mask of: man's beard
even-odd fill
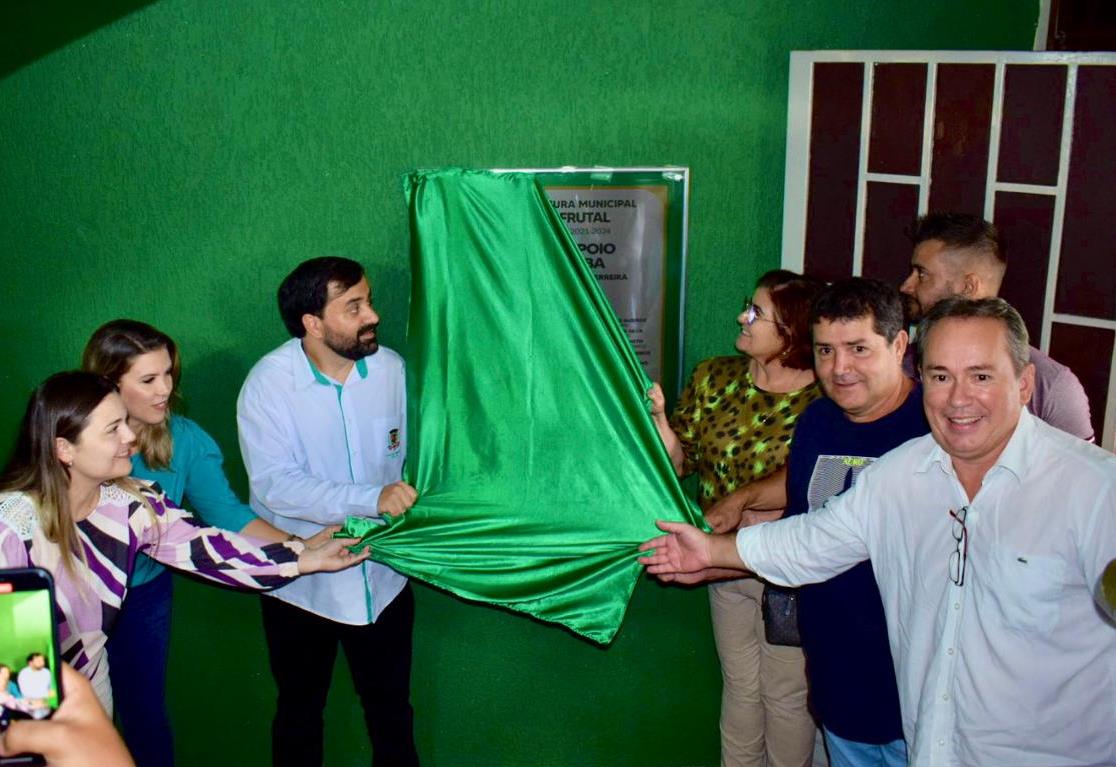
[[[360,337],[369,332],[376,332],[379,324],[369,324],[360,327],[352,339],[344,339],[327,332],[323,339],[325,345],[335,353],[347,359],[356,361],[376,353],[379,347],[377,339],[362,341]]]
[[[917,299],[908,295],[903,295],[903,300],[906,325],[915,325],[919,323],[924,313],[921,305]]]

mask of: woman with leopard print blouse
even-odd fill
[[[698,503],[707,515],[714,506],[745,485],[784,469],[796,419],[810,402],[822,395],[814,376],[809,321],[810,303],[825,283],[783,270],[774,270],[760,277],[752,299],[737,318],[741,330],[734,346],[742,354],[710,358],[697,365],[668,422],[659,386],[652,388],[653,417],[679,475],[699,474]],[[723,675],[720,727],[723,767],[798,767],[811,763],[814,744],[814,723],[807,709],[807,691],[802,651],[798,648],[769,645],[765,640],[761,608],[763,582],[751,576],[710,585],[710,601],[715,639]]]

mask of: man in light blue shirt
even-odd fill
[[[370,287],[359,263],[329,256],[302,262],[281,284],[278,295],[280,314],[292,338],[265,356],[251,370],[238,397],[237,412],[241,448],[250,483],[250,504],[260,517],[295,536],[307,537],[352,515],[371,517],[403,514],[416,501],[415,489],[401,480],[406,443],[404,363],[398,354],[376,342],[379,317],[372,306]],[[361,699],[377,765],[417,765],[409,693],[414,597],[405,577],[384,565],[369,561],[343,572],[310,575],[262,597],[264,628],[278,694],[277,712],[271,729],[274,765],[321,765],[324,710],[338,645],[345,650],[356,691]]]

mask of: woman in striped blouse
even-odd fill
[[[127,424],[127,411],[114,383],[90,372],[65,372],[50,377],[32,393],[12,459],[4,473],[0,498],[0,567],[43,567],[55,577],[61,658],[89,678],[108,712],[113,707],[103,644],[124,599],[129,576],[141,552],[165,564],[235,588],[265,589],[281,585],[302,574],[347,568],[368,557],[367,551],[354,555],[344,547],[358,541],[317,536],[307,542],[266,543],[261,540],[202,525],[192,515],[176,506],[155,486],[129,478],[134,435]]]

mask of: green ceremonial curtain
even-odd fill
[[[412,173],[405,181],[412,233],[412,290],[406,354],[409,410],[407,480],[418,490],[418,502],[409,512],[385,526],[365,518],[350,517],[343,532],[371,543],[375,560],[465,598],[496,604],[560,624],[602,644],[614,638],[640,572],[637,545],[656,534],[656,518],[701,524],[700,514],[682,491],[649,414],[648,381],[616,317],[564,225],[532,175],[453,169]]]

